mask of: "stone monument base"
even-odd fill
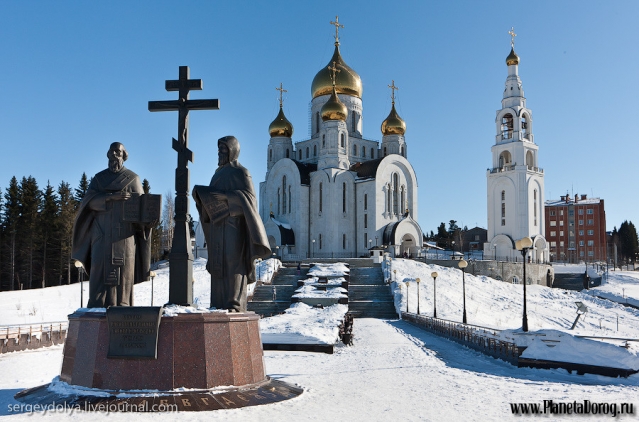
[[[299,395],[303,390],[269,378],[265,374],[258,315],[252,312],[240,313],[213,312],[207,313],[182,313],[161,318],[157,348],[157,359],[131,358],[108,358],[109,332],[105,312],[77,311],[69,317],[69,325],[60,378],[49,384],[20,392],[14,397],[19,401],[31,403],[64,403],[82,410],[102,410],[98,406],[118,407],[119,411],[154,411],[153,405],[176,405],[178,410],[208,410],[248,406],[285,400]]]

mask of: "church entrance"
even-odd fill
[[[400,249],[400,253],[402,257],[415,257],[417,250],[416,242],[411,234],[405,234],[402,238]]]

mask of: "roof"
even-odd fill
[[[557,206],[584,205],[588,205],[599,204],[602,200],[599,198],[594,198],[580,199],[576,202],[571,198],[567,201],[559,199],[547,200],[545,202],[545,206]]]
[[[292,229],[288,224],[281,222],[277,220],[271,215],[271,219],[278,227],[280,232],[281,240],[281,245],[295,245],[295,237],[294,233]]]
[[[310,173],[317,171],[317,163],[303,163],[296,160],[292,160],[296,165],[300,174],[300,180],[302,185],[310,185]]]
[[[379,165],[385,157],[384,158],[380,158],[366,161],[362,162],[358,162],[351,165],[350,170],[357,173],[357,177],[365,179],[368,178],[375,178]]]

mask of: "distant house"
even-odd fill
[[[487,242],[487,230],[483,228],[479,227],[475,227],[462,233],[463,237],[463,251],[470,252],[481,251],[483,248],[483,244]]]

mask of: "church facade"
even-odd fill
[[[528,256],[535,261],[544,262],[548,261],[548,246],[545,238],[544,187],[544,171],[539,166],[538,156],[539,148],[534,139],[532,111],[526,107],[526,100],[518,73],[519,57],[514,50],[514,32],[512,32],[511,51],[506,60],[508,71],[502,102],[502,107],[497,113],[495,122],[496,128],[495,142],[491,149],[492,153],[492,166],[487,171],[487,191],[488,241],[484,245],[484,256],[502,260],[510,260],[522,257],[515,247],[515,242],[524,237],[529,237],[534,241]]]
[[[384,247],[392,255],[408,254],[416,256],[421,249],[423,240],[422,230],[417,222],[418,210],[418,192],[415,172],[408,159],[408,150],[405,138],[406,125],[396,112],[394,101],[394,82],[390,115],[381,123],[382,142],[365,138],[362,133],[363,121],[362,83],[359,75],[345,63],[341,56],[339,38],[336,30],[334,53],[329,63],[315,75],[311,88],[310,139],[293,142],[293,125],[285,118],[281,96],[279,113],[268,129],[270,138],[267,149],[267,174],[259,189],[259,210],[273,251],[285,259],[322,258],[343,258],[369,256],[369,248]]]

